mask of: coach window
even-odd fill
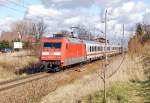
[[[92,52],[94,52],[94,46],[92,46]]]
[[[107,50],[109,50],[109,47],[107,47]]]
[[[92,52],[92,49],[90,45],[90,52]]]
[[[102,47],[99,47],[99,51],[102,51]]]

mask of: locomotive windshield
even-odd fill
[[[58,43],[54,42],[56,43],[49,42],[45,42],[47,43],[44,43],[44,47],[47,48],[54,48],[58,49],[61,48],[61,43],[57,42]]]

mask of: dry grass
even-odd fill
[[[138,81],[140,82],[129,82],[131,83],[123,82],[115,82],[110,85],[107,89],[107,103],[149,103],[150,101],[150,81],[146,81],[142,82]],[[82,100],[80,100],[80,103],[103,103],[103,91],[101,90],[99,91],[98,91],[92,94],[90,94],[82,98]]]
[[[143,63],[141,62],[141,58],[138,57],[134,58],[134,59],[129,56],[126,56],[126,58],[123,63],[121,67],[120,66],[120,70],[116,72],[116,74],[111,77],[112,78],[107,79],[107,103],[119,103],[117,102],[126,103],[144,103],[145,100],[150,100],[149,95],[150,97],[149,85],[150,83],[144,82],[148,80],[147,76],[145,74],[145,70],[143,66]],[[103,103],[103,90],[102,92],[100,88],[99,90],[93,93],[88,94],[87,96],[83,96],[83,97],[80,101],[79,99],[79,103]],[[114,69],[112,68],[116,68],[116,65],[119,65],[119,61],[117,60],[115,60],[110,66],[109,64],[109,68]],[[108,74],[106,75],[109,75],[108,71],[107,72]],[[130,82],[133,81],[134,81],[134,83]]]
[[[91,70],[94,69],[97,71],[96,67],[97,68],[99,68],[99,64],[97,61],[97,64],[88,64],[88,65],[81,68],[81,72],[77,72],[77,71],[69,73],[66,73],[64,72],[55,76],[49,78],[45,78],[41,80],[35,81],[19,87],[3,92],[0,93],[0,98],[1,96],[0,103],[39,103],[37,102],[46,103],[73,103],[80,98],[89,94],[96,92],[97,90],[101,90],[103,86],[103,83],[101,79],[98,74],[100,71],[102,70],[98,70],[98,73]],[[113,83],[113,82],[120,81],[120,82],[124,81],[128,82],[129,78],[134,76],[141,72],[142,71],[138,69],[142,67],[140,65],[135,64],[136,62],[129,58],[127,56],[125,60],[123,63],[123,65],[119,71],[107,81],[107,85],[109,85]],[[108,74],[112,74],[110,73],[113,72],[120,62],[120,59],[123,57],[116,57],[115,59],[110,66],[112,67],[107,69],[109,69],[109,70]],[[133,78],[133,80],[140,78],[142,78],[141,76],[139,77]],[[137,67],[136,69],[132,68],[136,65]],[[91,71],[93,73],[92,74],[88,72]],[[40,99],[44,96],[45,96],[42,100]],[[135,70],[129,70],[127,69],[133,69]],[[65,85],[68,83],[69,83],[69,85]],[[51,93],[52,90],[56,90],[52,92]],[[126,68],[123,66],[126,65]],[[57,86],[57,90],[56,88]]]
[[[107,87],[108,85],[107,92],[107,103],[149,103],[150,101],[150,80],[149,82],[150,76],[150,42],[144,42],[143,45],[137,37],[134,37],[129,43],[129,48],[128,55],[120,68],[121,68],[120,70],[116,72],[116,74],[107,80]],[[81,103],[102,103],[103,99],[103,91],[98,91],[82,98],[82,99],[77,102]],[[109,67],[110,68],[116,68],[116,65],[119,65],[119,61],[114,61],[117,63],[112,63]],[[120,84],[121,82],[121,85],[118,84],[118,80]],[[125,85],[128,88],[124,88]]]
[[[103,88],[103,83],[101,79],[98,74],[99,74],[100,74],[101,70],[98,70],[98,73],[97,72],[91,73],[93,74],[86,75],[82,77],[81,77],[75,81],[68,85],[63,86],[59,88],[55,91],[51,93],[42,99],[41,103],[74,103],[77,101],[75,100],[80,100],[79,98],[83,97],[81,96],[87,96],[85,95],[91,94],[99,90],[102,90]],[[128,83],[131,80],[140,80],[146,78],[143,76],[144,74],[142,67],[142,64],[140,63],[138,63],[138,57],[137,60],[135,60],[132,59],[127,56],[119,70],[114,74],[111,78],[107,79],[107,85],[108,87],[112,85],[112,83],[117,82],[124,82]],[[106,75],[108,76],[115,71],[119,64],[121,63],[122,57],[120,56],[121,57],[116,57],[114,61],[110,64],[107,70],[107,71]],[[89,68],[92,68],[92,65],[91,67]],[[96,63],[95,65],[97,65]],[[94,64],[93,66],[94,67]]]
[[[132,38],[129,42],[128,47],[129,49],[128,54],[132,57],[141,56],[139,57],[143,56],[147,56],[150,57],[150,51],[149,53],[150,49],[150,45],[149,47],[150,43],[150,41],[148,41],[141,43],[139,38],[137,37]]]
[[[89,74],[99,67],[99,65],[91,66],[95,63],[91,64],[93,63],[83,66],[85,67],[79,68],[82,70],[80,71],[81,72],[72,70],[69,72],[65,71],[59,74],[59,72],[57,75],[53,75],[52,77],[42,79],[42,80],[35,81],[24,85],[19,87],[14,88],[14,89],[3,92],[0,93],[0,97],[3,97],[0,99],[0,103],[2,102],[3,103],[36,103],[40,100],[42,96],[44,96],[51,92],[51,91],[68,83],[72,83],[77,79],[86,74]]]
[[[38,59],[37,58],[32,56],[28,56],[28,53],[30,52],[24,51],[20,51],[22,52],[7,53],[0,54],[0,79],[5,79],[12,78],[16,77],[15,72],[16,70],[25,68],[26,67],[34,63],[38,62]]]
[[[56,87],[55,84],[54,80],[53,80],[49,78],[46,79],[38,80],[31,83],[27,83],[26,85],[20,86],[7,91],[1,92],[0,93],[0,98],[1,96],[0,103],[37,103],[40,99],[41,97],[45,95],[49,92],[53,90],[55,90]]]
[[[140,62],[144,63],[143,64],[143,67],[145,75],[150,79],[150,41],[147,41],[143,43],[140,42],[138,38],[134,37],[136,38],[131,39],[129,43],[129,52],[128,53],[131,58],[138,58],[136,57],[140,58]]]

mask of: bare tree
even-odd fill
[[[65,30],[61,30],[60,33],[61,34],[65,37],[71,37],[71,35],[69,31]]]
[[[27,26],[27,22],[23,20],[19,20],[21,21],[18,21],[13,24],[12,25],[12,31],[16,32],[20,34],[20,36],[27,34],[29,31]]]
[[[89,40],[93,40],[94,38],[94,37],[90,31],[85,27],[81,25],[77,26],[79,27],[78,34],[78,38],[80,39]]]
[[[36,27],[38,34],[37,34],[40,39],[46,31],[48,26],[49,25],[45,24],[46,23],[42,20],[37,23]]]
[[[12,25],[12,31],[18,32],[21,36],[26,35],[30,35],[36,38],[36,39],[40,39],[46,31],[47,27],[47,26],[44,22],[43,20],[37,22],[30,20],[21,20],[19,21],[18,21],[13,24]]]

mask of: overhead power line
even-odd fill
[[[17,5],[26,9],[28,9],[28,7],[24,5],[21,5],[15,2],[10,0],[6,0],[7,2]]]
[[[14,8],[1,4],[0,5],[1,6],[2,6],[6,8],[10,9],[16,12],[23,13],[23,12]]]
[[[11,3],[19,6],[26,9],[28,9],[30,8],[24,5],[21,5],[15,2],[10,0],[5,0]],[[40,12],[34,9],[33,10],[33,11],[38,12],[38,13],[43,15],[43,12]],[[30,14],[34,16],[36,15],[32,14]]]

